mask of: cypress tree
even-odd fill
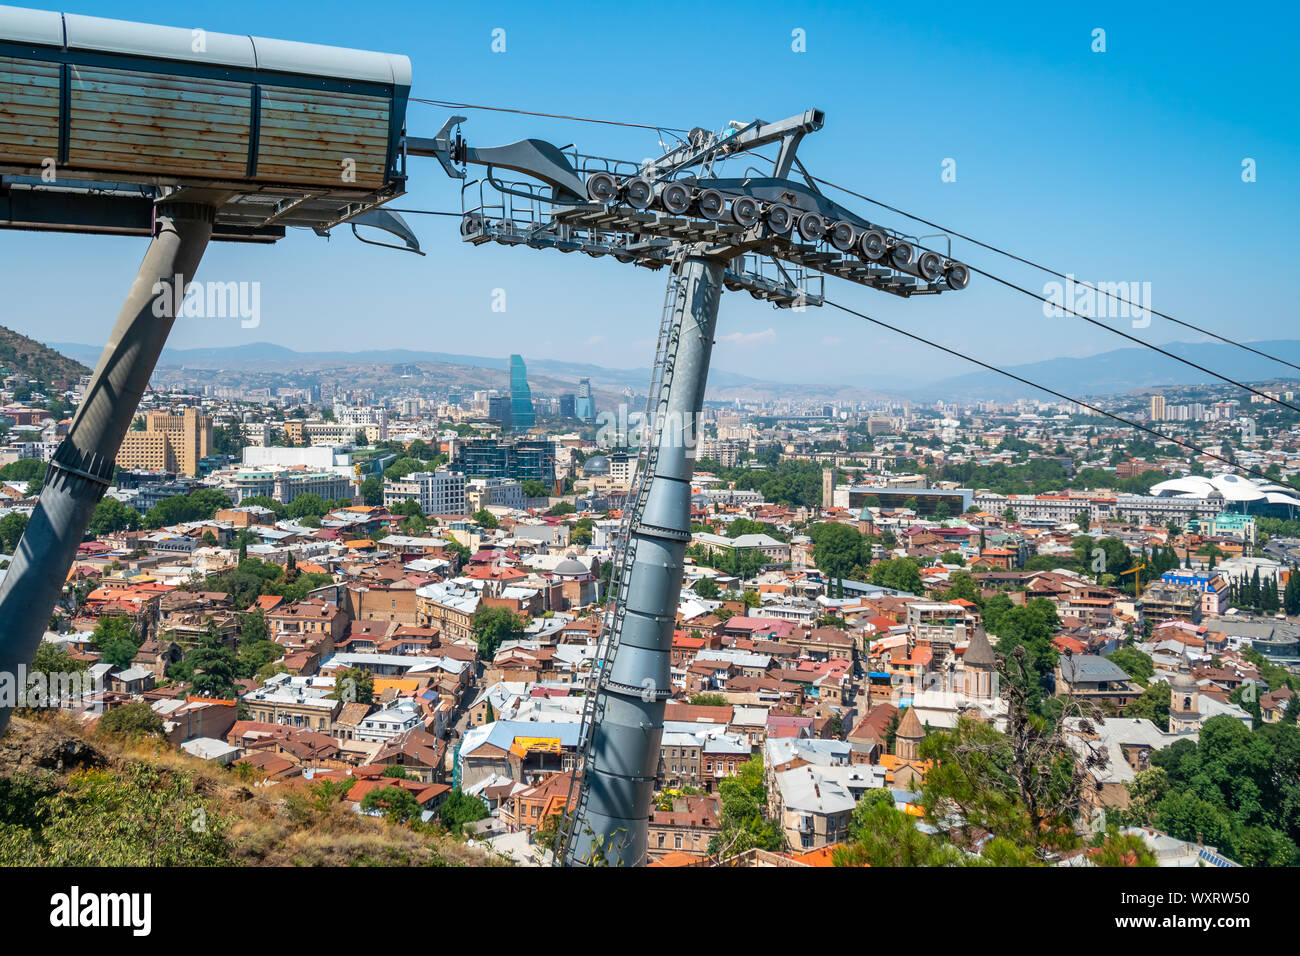
[[[1300,574],[1297,573],[1296,569],[1293,565],[1288,575],[1284,596],[1284,610],[1287,615],[1293,615],[1300,614]]]

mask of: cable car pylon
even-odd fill
[[[743,290],[782,309],[815,306],[824,302],[822,279],[827,273],[903,297],[966,288],[971,273],[964,264],[928,251],[918,256],[919,241],[876,225],[823,196],[807,173],[802,181],[791,177],[801,139],[822,127],[822,112],[812,109],[777,123],[736,124],[721,134],[695,128],[683,143],[653,162],[641,164],[586,155],[535,139],[489,149],[471,147],[458,132],[465,117],[452,116],[433,139],[406,139],[408,154],[437,158],[450,176],[463,180],[461,238],[476,245],[492,242],[583,254],[670,272],[648,400],[641,461],[624,509],[592,670],[587,683],[576,759],[554,861],[567,866],[642,865],[647,861],[648,829],[666,702],[672,696],[671,647],[690,531],[691,489],[698,431],[722,292]],[[772,142],[780,145],[771,176],[723,177],[719,167]],[[505,180],[502,169],[525,175],[522,181]],[[469,180],[469,166],[484,167],[483,176]]]

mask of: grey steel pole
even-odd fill
[[[585,815],[574,823],[572,862],[578,865],[636,866],[646,863],[649,818],[662,737],[665,702],[672,694],[670,670],[671,648],[682,578],[684,553],[690,538],[691,481],[696,457],[698,429],[722,289],[723,263],[700,255],[690,255],[680,267],[684,288],[678,302],[681,329],[655,467],[640,520],[630,531],[629,547],[634,548],[627,591],[625,615],[603,693],[603,716],[592,730],[592,763],[585,782],[589,790]]]
[[[188,283],[192,280],[212,232],[215,206],[197,202],[164,202],[157,207],[154,235],[68,433],[52,458],[39,499],[0,590],[0,682],[9,681],[17,688],[20,668],[32,662],[94,509],[112,480],[115,458],[160,355]],[[0,699],[0,734],[7,725],[11,709]]]

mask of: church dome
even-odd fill
[[[560,576],[567,577],[573,577],[584,576],[589,573],[589,569],[578,560],[572,552],[556,565],[554,573]]]

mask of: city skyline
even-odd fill
[[[436,36],[454,41],[435,50],[418,28],[432,15],[395,4],[413,26],[397,44],[388,30],[297,16],[297,5],[222,4],[205,28],[409,53],[416,69],[412,96],[455,96],[471,102],[690,126],[781,116],[812,105],[826,110],[826,128],[808,139],[801,153],[815,174],[1093,281],[1149,282],[1153,307],[1227,333],[1248,327],[1250,339],[1285,336],[1300,281],[1287,265],[1286,236],[1297,209],[1296,130],[1283,124],[1281,30],[1260,32],[1267,8],[1249,8],[1215,33],[1212,50],[1227,80],[1211,82],[1192,57],[1209,42],[1195,17],[1176,22],[1113,5],[1089,13],[952,10],[943,37],[882,12],[773,10],[733,25],[756,52],[789,68],[756,73],[742,93],[697,86],[702,68],[682,50],[666,49],[657,93],[585,87],[579,99],[560,75],[539,69],[558,38],[536,12],[506,7],[493,17],[457,9],[439,12]],[[199,278],[260,283],[260,322],[246,329],[238,320],[179,320],[170,343],[177,348],[263,341],[337,349],[378,346],[480,353],[486,326],[537,359],[583,355],[608,367],[641,367],[651,352],[663,276],[551,253],[463,245],[447,217],[407,216],[430,254],[426,259],[359,245],[343,234],[330,243],[297,234],[273,250],[220,243],[210,251]],[[723,300],[715,367],[785,381],[817,375],[865,388],[888,370],[906,367],[921,379],[963,374],[968,367],[831,310],[775,311],[734,293]],[[0,236],[0,251],[18,275],[0,323],[40,338],[100,343],[125,280],[143,248],[138,240],[14,233]],[[1121,342],[1072,318],[1045,318],[1041,304],[977,276],[962,296],[900,301],[832,284],[837,299],[887,320],[925,328],[946,344],[1006,363],[1106,351]],[[913,82],[915,102],[941,102],[964,122],[892,127],[849,97],[809,78],[868,49],[875,68]],[[653,132],[471,110],[463,133],[477,146],[533,136],[639,159],[659,149]],[[400,208],[455,210],[458,187],[430,160],[412,160],[411,193],[393,204]],[[1220,282],[1207,287],[1191,264],[1229,232],[1242,268],[1273,275],[1271,283]],[[159,3],[65,3],[70,11],[172,24],[177,14]],[[954,251],[1041,294],[1049,278],[957,241]],[[410,133],[429,136],[453,110],[412,103]],[[1137,330],[1123,317],[1114,324],[1155,342],[1195,338],[1158,318]],[[1094,137],[1080,136],[1081,150],[1053,148],[1081,116],[1102,117]],[[486,69],[501,65],[533,75],[527,96]],[[933,232],[864,203],[886,226]],[[613,51],[589,50],[590,69],[616,69]],[[61,262],[80,261],[76,284],[58,280]],[[492,53],[492,29],[505,29],[506,52]],[[1095,28],[1106,29],[1106,52],[1091,52]],[[1257,163],[1257,182],[1241,181],[1246,157]],[[806,53],[790,50],[795,29],[805,31]],[[946,160],[955,160],[955,182],[942,180]],[[1026,68],[1036,71],[1032,87],[1015,81]],[[721,24],[722,11],[693,15]]]
[[[587,868],[763,869],[900,868],[1071,870],[1096,890],[1072,927],[1244,928],[1276,902],[1208,888],[1230,872],[1300,865],[1300,405],[1299,272],[1287,251],[1300,200],[1300,133],[1291,121],[1296,12],[1270,9],[984,6],[866,9],[843,0],[616,9],[342,4],[74,0],[68,13],[0,6],[0,250],[9,278],[0,308],[0,867],[23,867],[55,927],[125,928],[141,937],[184,914],[216,867],[293,868],[321,881],[287,902],[346,899],[379,866]],[[66,868],[127,866],[165,874],[136,892],[83,892]],[[971,911],[1005,904],[1007,885],[980,876],[956,897]],[[1188,899],[1156,868],[1187,868]]]

